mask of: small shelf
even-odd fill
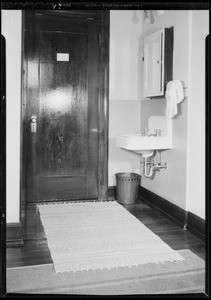
[[[156,32],[148,36],[144,40],[144,97],[149,98],[161,98],[165,95],[165,91],[166,85],[168,81],[172,80],[173,76],[173,27],[169,28],[163,28]]]

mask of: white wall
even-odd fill
[[[110,100],[140,100],[141,93],[140,84],[142,80],[141,75],[141,54],[139,44],[139,40],[141,36],[142,32],[142,11],[136,10],[110,10],[110,63],[109,86]]]
[[[109,142],[108,185],[111,186],[116,185],[115,178],[115,173],[122,172],[140,172],[140,158],[137,154],[116,147],[115,143],[115,139],[118,134],[125,133],[136,133],[140,132],[140,122],[141,88],[140,84],[142,80],[141,75],[141,56],[139,42],[142,30],[142,11],[124,10],[114,10],[110,12],[110,49],[109,98]]]
[[[209,11],[201,11],[190,11],[189,24],[189,33],[190,39],[189,44],[190,48],[189,55],[189,97],[190,101],[188,103],[188,145],[187,152],[188,150],[187,169],[187,201],[186,208],[191,212],[205,219],[205,114],[206,110],[205,101],[205,39],[209,32]]]
[[[19,218],[20,202],[19,198],[20,192],[20,133],[21,89],[21,24],[22,12],[19,10],[2,10],[2,34],[6,40],[6,113],[6,177],[6,203],[7,213],[6,217],[8,223],[13,222],[19,222]]]
[[[186,171],[187,149],[187,103],[188,99],[186,98],[179,106],[179,114],[174,118],[172,123],[173,133],[173,149],[164,151],[161,152],[162,163],[167,163],[167,168],[157,172],[153,179],[142,177],[142,185],[151,191],[176,205],[184,209],[186,208]],[[188,22],[189,12],[185,10],[183,11],[166,11],[161,17],[154,16],[154,23],[148,25],[144,24],[143,35],[144,37],[163,27],[174,27],[174,41],[173,64],[173,79],[180,79],[186,88],[188,84],[188,55],[189,51],[188,44]],[[152,113],[159,116],[160,112],[165,115],[166,100],[164,99],[159,101],[160,108],[156,107],[157,113],[154,108],[154,107],[157,100],[146,100],[142,101],[141,114],[141,119],[144,119],[144,115],[148,116]],[[187,89],[185,89],[185,94],[187,94]],[[142,123],[142,128],[146,125]]]
[[[140,159],[139,155],[129,151],[117,147],[115,143],[115,139],[118,134],[127,133],[138,133],[140,126],[140,117],[139,119],[140,111],[140,101],[129,100],[117,101],[114,100],[109,102],[109,153],[108,174],[109,180],[108,185],[111,186],[116,185],[115,173],[122,172],[131,172],[140,173]]]
[[[168,10],[160,17],[155,17],[154,23],[149,25],[144,25],[143,35],[147,35],[162,27],[174,27],[174,43],[173,66],[173,79],[178,79],[182,81],[184,85],[185,99],[179,106],[179,114],[173,120],[173,150],[162,151],[162,162],[167,163],[167,169],[157,173],[154,179],[143,178],[142,185],[153,192],[184,209],[191,211],[201,218],[205,217],[205,149],[205,81],[205,37],[209,30],[209,26],[208,11],[193,11],[183,10],[172,11]],[[145,115],[156,114],[163,114],[165,111],[166,99],[159,100],[160,107],[155,113],[154,106],[155,100],[146,100],[142,102],[141,113],[141,127],[145,126],[143,121]]]

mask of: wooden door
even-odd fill
[[[98,92],[99,64],[99,29],[98,20],[93,18],[79,18],[52,16],[45,13],[28,13],[26,17],[26,34],[25,38],[26,48],[26,79],[26,108],[27,130],[26,148],[27,202],[33,202],[51,200],[91,199],[98,197],[98,153],[99,149]]]

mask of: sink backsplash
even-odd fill
[[[171,135],[172,133],[172,122],[171,118],[167,118],[166,116],[150,116],[148,120],[148,133],[150,134],[154,134],[157,129],[159,129],[161,130],[160,135],[161,136]]]

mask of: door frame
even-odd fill
[[[44,13],[65,17],[84,18],[98,18],[99,22],[99,41],[100,45],[99,50],[99,85],[98,94],[99,138],[98,144],[99,146],[98,169],[98,201],[100,201],[107,198],[108,178],[108,127],[109,81],[109,36],[110,14],[110,10],[91,10],[87,11],[79,10],[74,11],[74,10],[51,10],[47,11],[41,11]],[[26,131],[29,122],[26,118],[27,76],[27,61],[25,45],[25,36],[26,28],[25,21],[28,10],[23,10],[22,17],[22,72],[21,77],[22,81],[21,94],[21,141],[20,145],[21,149],[20,166],[20,220],[22,225],[25,226],[26,207],[27,200],[26,198],[27,180],[26,166],[27,158],[26,147],[24,147],[27,138]],[[41,13],[38,9],[37,13]]]

